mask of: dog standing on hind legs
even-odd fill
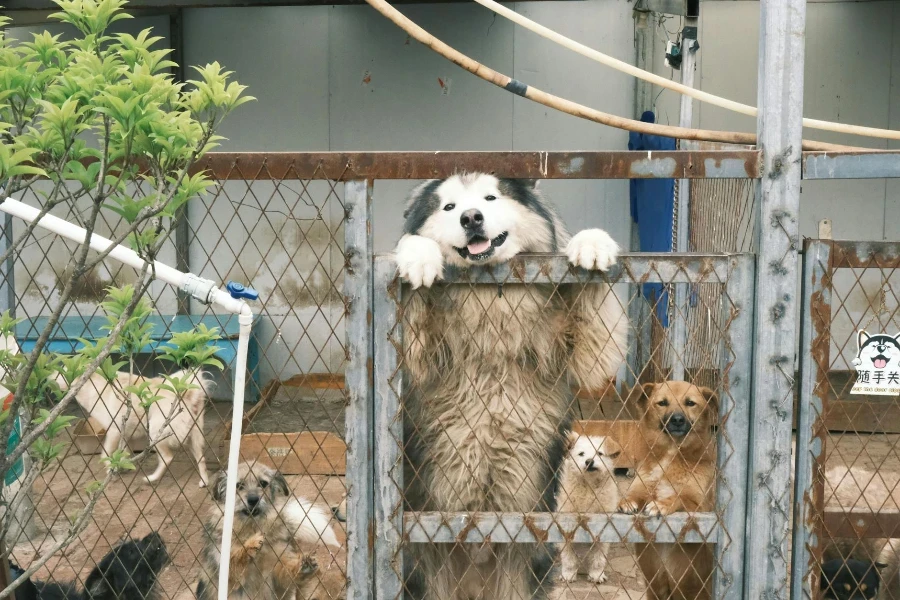
[[[603,271],[614,265],[619,249],[608,233],[598,229],[585,230],[570,239],[556,213],[531,182],[475,173],[428,181],[412,191],[405,214],[404,234],[394,251],[399,273],[417,291],[404,299],[404,367],[410,386],[404,397],[405,500],[409,510],[533,512],[554,510],[558,475],[571,418],[569,377],[586,389],[603,389],[624,359],[627,324],[621,304],[608,284],[599,282],[568,288],[545,285],[514,286],[478,285],[431,287],[442,276],[445,265],[463,266],[504,264],[522,252],[565,252],[573,266]],[[414,563],[417,572],[407,580],[425,589],[409,591],[431,600],[473,599],[510,600],[541,596],[550,585],[549,564],[539,544],[421,544],[409,549],[407,563]]]

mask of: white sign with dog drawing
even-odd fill
[[[869,334],[862,329],[858,334],[858,353],[853,363],[857,371],[857,379],[851,390],[851,394],[881,395],[894,396],[900,395],[900,333],[894,336],[883,334]]]

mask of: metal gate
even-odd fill
[[[900,424],[900,396],[868,393],[874,389],[853,389],[856,384],[900,385],[900,353],[887,351],[877,370],[873,360],[856,368],[861,331],[873,336],[882,333],[894,336],[900,331],[898,300],[900,296],[900,243],[806,240],[803,261],[803,296],[800,352],[801,376],[797,414],[797,461],[793,542],[793,598],[823,598],[822,584],[840,587],[847,598],[857,590],[872,598],[872,582],[880,580],[884,600],[900,600]],[[844,575],[850,575],[847,560],[855,560],[853,578],[835,577],[835,570],[845,569]],[[879,561],[884,567],[870,566]]]
[[[480,564],[511,565],[517,560],[537,564],[536,555],[554,570],[532,569],[531,586],[566,588],[583,598],[609,597],[610,587],[550,581],[560,564],[554,549],[564,543],[612,544],[610,563],[627,564],[631,544],[652,543],[637,550],[636,563],[642,560],[641,553],[655,552],[653,543],[712,549],[708,584],[714,588],[714,598],[742,598],[747,501],[751,402],[750,395],[755,264],[753,254],[622,255],[617,265],[604,275],[571,268],[564,256],[521,256],[506,265],[461,271],[448,268],[443,281],[425,293],[411,289],[399,280],[391,256],[376,256],[374,274],[375,423],[374,458],[375,596],[384,599],[415,597],[423,591],[416,571],[455,568],[455,575],[442,581],[469,588],[458,591],[460,597],[480,593],[462,580],[470,571],[482,574],[481,591],[500,585],[486,580]],[[430,390],[416,388],[409,375],[410,344],[428,344],[410,334],[411,301],[440,302],[443,310],[453,312],[478,288],[491,290],[489,303],[506,303],[510,322],[482,321],[479,326],[498,329],[518,326],[515,303],[532,294],[542,300],[566,293],[580,294],[592,286],[608,284],[627,312],[627,305],[650,297],[652,323],[627,323],[631,341],[649,326],[667,333],[673,321],[687,323],[689,343],[679,347],[663,335],[668,351],[650,352],[647,362],[628,378],[641,383],[660,380],[672,372],[673,356],[683,369],[685,380],[712,387],[719,398],[718,422],[708,440],[715,448],[714,509],[706,512],[675,512],[664,517],[615,513],[507,512],[468,510],[432,511],[434,503],[446,507],[454,502],[411,504],[406,493],[414,483],[426,488],[435,481],[410,463],[408,453],[414,431],[410,427],[407,399]],[[615,438],[624,449],[616,473],[624,475],[619,487],[627,488],[641,453],[628,444],[635,440],[641,418],[630,394],[614,382],[603,393],[573,389],[574,429],[584,434],[592,432]],[[667,295],[677,288],[685,289],[686,305],[669,310]],[[444,366],[452,359],[445,348],[426,358]],[[626,576],[607,566],[613,584],[626,588]],[[660,295],[645,294],[650,284],[656,284]],[[495,572],[493,577],[513,579],[509,572]],[[434,556],[443,557],[447,564],[435,565]],[[517,285],[525,294],[509,293]],[[706,572],[695,564],[696,573]]]

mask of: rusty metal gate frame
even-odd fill
[[[724,336],[733,351],[722,366],[725,394],[721,394],[720,414],[725,416],[719,430],[717,501],[716,513],[680,513],[661,519],[619,514],[582,516],[562,513],[427,513],[405,514],[402,507],[403,463],[398,440],[402,439],[401,398],[404,384],[399,374],[398,347],[392,336],[398,326],[397,301],[403,290],[392,256],[374,257],[374,471],[374,511],[371,524],[374,528],[374,598],[385,599],[403,598],[402,545],[406,542],[483,542],[487,535],[495,543],[561,542],[572,535],[577,542],[644,542],[644,531],[660,542],[728,541],[717,545],[718,567],[714,583],[715,597],[730,600],[743,599],[748,505],[752,401],[751,397],[755,283],[755,256],[751,254],[624,254],[607,276],[618,283],[636,284],[657,282],[686,285],[701,281],[703,272],[716,271],[732,306]],[[571,283],[591,279],[590,273],[570,267],[564,255],[516,258],[516,264],[465,271],[447,268],[444,283]],[[594,276],[598,283],[608,279]]]
[[[794,521],[792,547],[792,599],[815,599],[821,597],[819,578],[811,576],[821,564],[824,538],[821,534],[824,528],[836,535],[845,534],[849,537],[891,537],[886,534],[900,527],[900,515],[890,515],[891,524],[870,512],[843,512],[829,515],[825,509],[824,463],[827,428],[825,421],[831,346],[833,277],[841,269],[900,269],[900,242],[840,241],[807,239],[804,243],[802,266],[802,289],[800,347],[800,383],[797,407]]]

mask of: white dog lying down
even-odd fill
[[[136,375],[131,377],[128,373],[118,372],[116,391],[102,375],[96,371],[76,395],[76,401],[89,416],[100,424],[106,432],[103,444],[103,455],[108,456],[117,449],[123,430],[127,439],[131,439],[139,427],[149,434],[149,440],[160,440],[155,447],[158,457],[157,469],[145,480],[152,483],[159,480],[172,460],[176,449],[188,445],[197,463],[200,479],[200,487],[206,487],[208,480],[203,443],[204,408],[212,382],[205,373],[200,372],[192,383],[200,387],[189,390],[180,401],[174,392],[158,387],[165,383],[164,377],[150,378],[152,392],[162,397],[146,410],[134,399],[130,416],[127,423],[121,427],[127,411],[120,392],[131,385],[137,385],[149,379]],[[62,390],[69,388],[61,373],[56,379]],[[187,376],[187,371],[180,371],[169,376],[179,378]]]

